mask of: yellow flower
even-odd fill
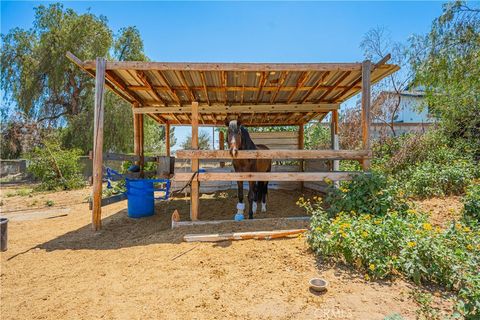
[[[331,184],[333,181],[329,178],[325,178],[324,181],[325,182],[328,184]]]
[[[370,264],[369,267],[370,270],[373,271],[375,270],[375,265],[374,264]]]
[[[409,241],[407,244],[408,247],[411,248],[415,247],[416,243],[417,242]]]
[[[408,212],[406,213],[412,215],[416,214],[416,210],[412,209],[409,209],[405,212]]]
[[[467,247],[468,250],[470,251],[474,249],[472,245],[470,244],[468,244]]]
[[[370,214],[367,214],[363,217],[367,220],[370,220],[371,218]]]
[[[377,225],[382,223],[382,220],[381,219],[377,219],[373,222],[376,224],[377,224]]]
[[[345,238],[347,237],[347,234],[346,233],[342,231],[341,234],[342,237]]]
[[[431,224],[427,223],[423,223],[423,229],[427,231],[431,231],[432,229],[432,228]]]
[[[368,237],[368,232],[367,231],[363,231],[362,233],[362,237],[364,238]]]
[[[348,192],[350,190],[348,188],[340,187],[339,190],[344,193]]]
[[[467,233],[471,232],[471,229],[467,226],[466,225],[463,229],[463,231]]]
[[[441,229],[438,225],[435,229],[436,234],[437,233],[440,233],[441,231]]]
[[[368,274],[364,274],[366,275],[364,276],[365,280],[369,281],[370,279],[370,278]]]

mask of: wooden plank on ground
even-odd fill
[[[208,225],[216,225],[225,223],[229,224],[230,223],[239,224],[237,225],[245,224],[249,224],[257,222],[262,222],[260,223],[268,222],[272,222],[276,223],[286,221],[310,221],[310,216],[300,217],[295,217],[273,218],[251,219],[246,219],[241,221],[229,220],[223,220],[203,221],[199,220],[195,221],[184,221],[174,220],[174,218],[172,215],[172,228],[185,227],[191,226]]]
[[[371,151],[367,150],[239,150],[235,158],[236,159],[287,159],[291,160],[296,159],[331,159],[329,160],[342,159],[348,160],[355,159],[362,159],[371,157]],[[216,159],[220,160],[225,159],[233,159],[228,150],[178,150],[176,153],[176,157],[180,159]]]
[[[338,172],[233,172],[229,173],[213,172],[199,173],[193,181],[322,181],[325,179],[330,179],[334,181],[351,180],[354,176],[365,173],[363,172],[354,172],[340,171]],[[190,181],[193,173],[177,173],[173,176],[173,180],[178,181]]]
[[[297,235],[303,233],[307,231],[307,229],[291,229],[289,230],[261,231],[251,232],[238,232],[234,233],[212,234],[188,234],[183,237],[184,241],[189,242],[214,242],[234,240],[249,240],[247,239],[267,240],[286,237],[293,235]]]

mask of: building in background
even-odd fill
[[[378,137],[384,135],[399,135],[412,132],[423,132],[436,121],[429,113],[428,106],[425,106],[425,91],[420,87],[410,90],[398,92],[394,91],[384,91],[380,92],[374,101],[372,107],[373,114],[372,119],[372,125],[371,130],[373,137]]]

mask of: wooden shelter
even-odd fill
[[[179,63],[124,61],[107,61],[101,57],[93,61],[82,61],[68,51],[67,57],[78,66],[96,78],[94,144],[94,157],[93,225],[96,230],[101,226],[101,202],[103,145],[103,95],[105,86],[132,105],[134,116],[134,151],[141,163],[143,159],[143,116],[147,115],[166,127],[167,151],[169,156],[169,125],[188,125],[192,127],[192,150],[177,151],[177,158],[191,159],[191,173],[179,173],[174,176],[175,181],[189,181],[193,173],[198,171],[200,159],[215,159],[219,161],[232,158],[227,150],[198,150],[198,126],[223,126],[226,118],[240,118],[245,126],[298,126],[299,146],[303,147],[303,127],[310,120],[322,120],[331,112],[333,138],[338,134],[338,111],[340,103],[357,94],[362,92],[362,132],[363,150],[285,150],[240,151],[237,158],[300,159],[328,159],[332,160],[355,159],[363,162],[364,170],[368,170],[370,153],[370,86],[398,70],[398,66],[385,63],[390,59],[389,55],[373,65],[369,60],[357,63]],[[260,180],[295,181],[313,181],[328,178],[335,180],[349,179],[355,172],[331,172],[223,173],[198,173],[191,183],[191,220],[198,220],[199,181],[219,180],[228,181],[256,181]],[[336,144],[332,140],[332,149]]]

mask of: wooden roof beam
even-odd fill
[[[263,88],[264,87],[266,82],[268,78],[268,74],[267,74],[264,72],[262,72],[259,84],[259,87],[256,96],[255,100],[255,104],[258,104],[259,99]]]
[[[283,85],[284,84],[289,72],[287,70],[286,72],[282,72],[281,77],[280,75],[279,81],[277,85],[277,88],[274,94],[271,96],[270,103],[274,103]]]
[[[105,81],[106,86],[121,98],[126,101],[130,103],[134,103],[134,102],[138,103],[140,102],[136,100],[134,96],[131,96],[117,89],[113,83],[110,80],[106,79],[106,83]],[[69,51],[67,51],[66,56],[69,60],[75,64],[87,73],[94,78],[95,78],[95,72],[91,70],[85,69],[83,66],[83,62]]]
[[[128,89],[126,85],[121,78],[111,71],[106,71],[105,76],[105,77],[124,92],[134,97],[136,103],[140,104],[138,105],[143,105],[143,101],[141,97],[139,95],[132,91]],[[159,102],[163,103],[163,100]]]
[[[328,89],[316,100],[318,101],[322,101],[322,99],[329,95],[338,85],[350,75],[351,71],[347,71],[335,81],[333,86],[329,89]]]
[[[361,63],[357,62],[353,63],[200,63],[178,62],[160,62],[128,61],[107,61],[106,66],[106,70],[126,70],[130,69],[137,70],[148,70],[171,71],[179,70],[190,71],[250,71],[254,72],[285,71],[356,71],[361,70]],[[83,66],[87,69],[95,70],[95,60],[88,60],[83,62]]]
[[[308,77],[309,72],[305,72],[303,73],[302,73],[297,82],[297,86],[295,88],[290,94],[288,97],[287,102],[290,103],[298,89],[303,86],[303,85],[306,81]]]
[[[339,104],[275,104],[265,105],[259,104],[261,105],[234,105],[230,106],[220,105],[215,105],[211,106],[205,105],[199,105],[198,112],[203,114],[214,113],[218,114],[221,113],[225,114],[228,113],[248,114],[257,113],[284,113],[307,112],[327,112],[339,109]],[[191,107],[187,106],[177,107],[178,106],[166,107],[156,107],[142,106],[144,107],[134,109],[134,113],[149,113],[168,114],[172,113],[177,114],[188,114],[192,112]]]
[[[210,101],[209,99],[207,87],[205,75],[203,71],[200,71],[201,80],[203,87],[204,93],[206,97],[207,104],[210,105]]]
[[[196,100],[195,96],[193,92],[190,88],[190,87],[187,82],[184,74],[183,71],[176,71],[176,73],[178,73],[180,77],[180,82],[181,82],[184,89],[185,90],[187,91],[190,97],[190,99],[189,103]]]
[[[342,91],[331,99],[329,100],[333,101],[340,100],[342,97],[356,86],[360,84],[362,77],[360,72],[360,75],[354,79],[354,81]],[[385,56],[379,61],[375,64],[373,65],[372,72],[377,68],[383,65],[391,59],[391,55],[390,53]]]
[[[137,71],[136,73],[137,75],[140,79],[142,83],[150,89],[150,90],[158,100],[166,105],[166,104],[162,97],[157,93],[147,75],[142,71]]]
[[[161,79],[165,84],[168,90],[168,91],[175,101],[180,105],[181,105],[181,100],[178,95],[177,95],[175,91],[170,85],[166,78],[162,73],[163,72],[159,71],[157,73]]]
[[[317,84],[312,87],[303,98],[302,97],[301,103],[304,103],[310,96],[318,86],[322,85],[326,78],[330,73],[331,72],[325,72],[318,81]]]

